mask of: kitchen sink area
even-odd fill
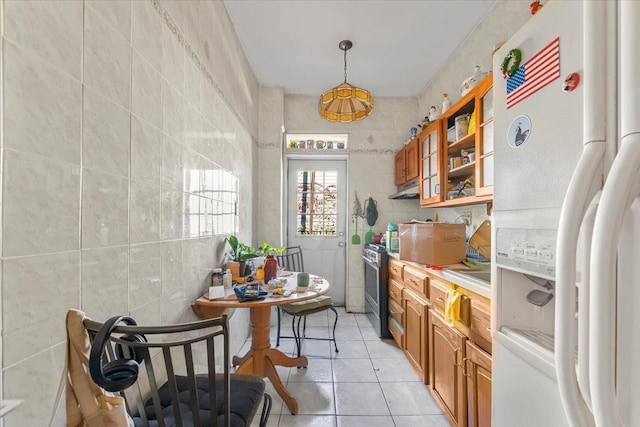
[[[473,271],[457,271],[461,274],[468,276],[470,276],[475,279],[485,282],[490,285],[491,279],[491,274],[490,270],[475,270]]]
[[[450,281],[482,295],[489,296],[491,287],[491,273],[490,269],[472,269],[466,270],[462,269],[446,269],[442,271],[442,277]]]

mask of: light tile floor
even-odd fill
[[[268,427],[322,427],[326,426],[343,427],[451,427],[426,388],[401,351],[392,340],[380,340],[365,315],[346,313],[344,308],[337,308],[339,316],[336,334],[339,353],[335,353],[333,343],[329,341],[307,340],[303,345],[302,353],[308,357],[310,365],[305,369],[277,367],[283,382],[298,401],[300,414],[293,416],[273,388],[267,381],[267,391],[274,399]],[[328,337],[333,324],[334,314],[330,311],[310,315],[307,321],[307,336]],[[287,354],[293,354],[295,346],[293,339],[283,339],[279,348]],[[283,319],[283,334],[291,335],[291,318],[286,315]],[[276,314],[272,315],[271,339],[274,346],[276,334]],[[245,344],[240,354],[244,354],[250,347],[250,338]],[[258,414],[251,427],[259,426]]]

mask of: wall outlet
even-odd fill
[[[472,212],[470,211],[465,211],[467,212],[463,212],[460,216],[463,220],[464,219],[466,225],[471,225],[472,223]]]

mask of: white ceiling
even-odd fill
[[[337,46],[342,39],[350,39],[354,46],[347,54],[349,83],[368,90],[375,96],[417,96],[454,50],[480,21],[494,4],[495,0],[314,0],[225,0],[227,9],[251,66],[259,82],[266,86],[283,86],[287,94],[301,94],[318,95],[344,81],[343,52]]]

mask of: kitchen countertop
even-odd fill
[[[411,261],[401,260],[403,262],[416,267],[422,269],[435,276],[455,284],[484,297],[491,299],[491,284],[482,280],[476,278],[469,275],[464,274],[465,270],[477,270],[466,267],[464,264],[458,264],[450,266],[450,268],[444,265],[442,270],[438,269],[429,268],[422,264],[416,263]],[[398,253],[388,253],[389,256],[394,258],[400,260]]]

